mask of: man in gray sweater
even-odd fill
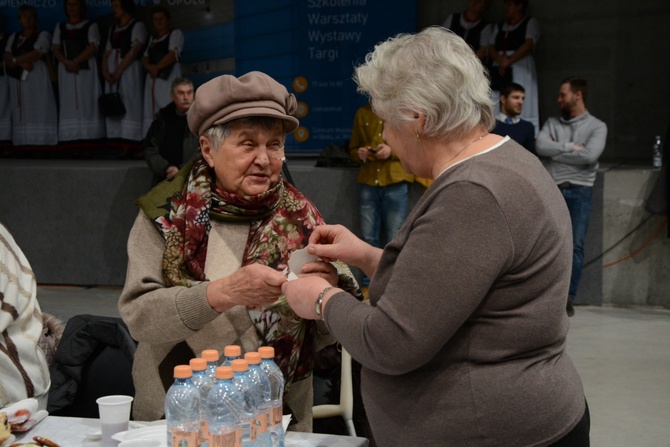
[[[607,135],[607,125],[588,113],[585,104],[588,89],[587,80],[577,77],[569,77],[561,82],[557,101],[561,112],[561,117],[551,117],[544,124],[536,140],[536,152],[542,158],[545,166],[556,183],[566,201],[571,216],[573,237],[573,259],[571,279],[566,309],[569,316],[574,315],[573,301],[576,295],[583,265],[585,236],[588,229],[592,198],[592,191],[598,167],[598,160],[605,147]]]

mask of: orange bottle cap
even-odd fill
[[[250,365],[253,364],[260,364],[261,362],[261,355],[257,352],[249,352],[245,354],[244,358]]]
[[[241,347],[237,345],[228,345],[224,347],[224,356],[227,357],[237,357],[241,356]]]
[[[233,372],[233,368],[229,366],[221,366],[216,368],[215,373],[215,377],[218,379],[229,379],[233,378],[234,373]]]
[[[261,356],[261,358],[270,358],[274,359],[275,351],[274,353],[274,348],[270,346],[264,346],[258,348],[258,351]]]
[[[207,361],[203,358],[192,358],[189,362],[190,366],[193,371],[201,371],[206,369],[207,367]]]
[[[207,350],[203,350],[201,356],[204,359],[208,362],[214,361],[218,361],[219,359],[219,354],[217,350],[213,349],[209,349]]]
[[[174,367],[174,378],[184,379],[187,378],[192,377],[192,371],[190,366],[186,365],[179,365]]]
[[[248,363],[246,360],[240,359],[236,359],[231,362],[233,371],[236,372],[243,372],[248,370]]]

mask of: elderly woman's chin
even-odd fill
[[[247,175],[241,184],[237,193],[241,195],[250,196],[255,196],[267,192],[271,187],[275,185],[279,179],[279,176],[274,178],[269,176],[257,175]]]

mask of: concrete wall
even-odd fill
[[[564,0],[560,1],[531,0],[528,13],[539,20],[541,27],[541,37],[537,44],[535,54],[538,73],[541,121],[557,114],[556,97],[560,81],[570,75],[584,76],[591,83],[587,106],[593,114],[607,123],[609,130],[607,147],[601,159],[605,161],[622,161],[651,164],[651,151],[654,135],[665,135],[670,121],[670,42],[667,29],[670,22],[670,0]],[[417,0],[417,11],[418,28],[441,24],[448,14],[465,10],[468,0]],[[493,0],[488,15],[489,21],[498,22],[503,19],[503,0]]]
[[[602,268],[602,294],[604,303],[615,305],[627,305],[660,306],[670,309],[670,279],[668,273],[670,262],[670,240],[668,236],[667,217],[651,214],[645,210],[645,204],[660,174],[647,169],[613,169],[604,174],[603,227],[602,237],[605,250],[609,250],[602,259],[601,265],[613,264]]]
[[[4,160],[0,167],[0,219],[10,230],[29,260],[40,284],[97,285],[124,285],[127,261],[126,246],[127,237],[138,210],[133,201],[150,188],[151,175],[144,161],[120,161]],[[585,262],[592,261],[584,270],[576,301],[580,304],[650,305],[670,308],[670,278],[666,273],[670,260],[669,240],[666,236],[667,224],[661,228],[660,233],[648,243],[655,230],[664,223],[664,218],[648,214],[643,207],[659,173],[645,169],[610,169],[599,173],[595,186],[590,229],[586,236]],[[296,186],[313,201],[328,223],[342,224],[359,234],[358,200],[355,168],[315,168],[313,160],[289,160],[288,165]],[[416,203],[423,191],[420,185],[414,183],[410,189],[410,207]],[[635,256],[609,267],[602,266],[626,257],[644,246]],[[630,236],[619,242],[645,219],[649,219]]]

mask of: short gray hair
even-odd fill
[[[194,85],[192,81],[186,78],[180,78],[178,77],[173,80],[171,84],[171,92],[175,92],[177,88],[178,87],[182,85],[189,85],[193,89]]]
[[[232,120],[223,124],[215,125],[203,132],[203,136],[207,138],[215,149],[219,148],[227,136],[229,136],[233,127],[240,125],[248,127],[257,126],[261,126],[267,130],[271,130],[277,127],[281,127],[284,134],[284,142],[289,126],[287,122],[278,118],[262,116],[250,116]]]
[[[373,109],[382,119],[390,124],[397,124],[414,120],[417,112],[426,115],[424,134],[430,137],[462,137],[480,125],[489,130],[495,125],[489,81],[483,66],[467,43],[460,37],[445,28],[434,26],[415,34],[400,34],[377,45],[373,51],[367,55],[364,63],[355,69],[354,79],[358,85],[358,91],[369,96]]]

